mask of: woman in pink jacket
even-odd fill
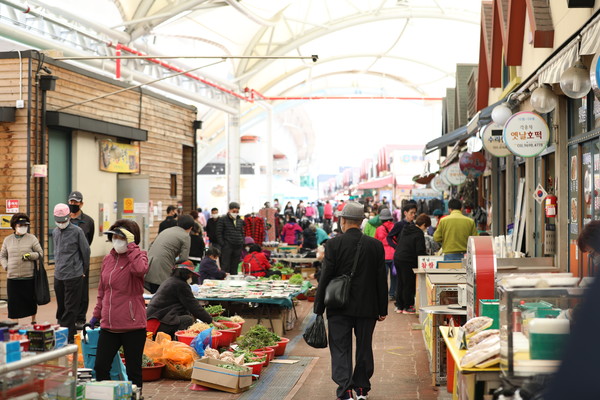
[[[281,236],[283,241],[289,245],[296,245],[301,243],[299,238],[302,232],[302,228],[296,222],[295,218],[291,217],[288,223],[285,224],[282,230]]]
[[[105,233],[113,244],[113,249],[103,259],[96,306],[89,324],[93,327],[99,322],[101,328],[98,341],[98,348],[95,364],[96,377],[97,381],[110,380],[110,368],[115,355],[121,346],[123,347],[128,378],[138,387],[142,388],[142,358],[146,335],[146,313],[143,295],[144,276],[148,270],[148,263],[147,254],[138,247],[140,240],[140,229],[134,221],[122,219],[117,221]]]
[[[379,214],[379,218],[383,224],[376,229],[375,238],[381,241],[384,247],[386,269],[390,276],[390,283],[389,296],[390,300],[395,299],[395,295],[397,282],[397,275],[395,272],[393,262],[395,249],[388,244],[387,236],[394,226],[393,217],[389,208],[383,208]]]

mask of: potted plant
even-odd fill
[[[155,362],[145,354],[143,354],[142,359],[142,380],[146,382],[149,381],[155,381],[161,378],[162,372],[165,365],[163,363]]]

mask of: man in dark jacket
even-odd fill
[[[211,214],[209,219],[207,219],[207,224],[205,230],[211,245],[218,245],[217,238],[217,224],[219,216],[219,212],[217,208],[211,208]]]
[[[84,203],[82,194],[78,191],[72,191],[68,197],[68,205],[70,212],[70,221],[73,225],[77,226],[83,230],[85,236],[89,246],[92,244],[95,231],[95,224],[93,219],[88,215],[83,213],[81,209]],[[87,313],[89,302],[89,259],[87,263],[88,267],[84,272],[82,286],[80,308],[76,320],[76,327],[79,331],[83,326],[87,320]]]
[[[402,208],[402,213],[403,219],[396,223],[392,229],[389,233],[387,237],[388,244],[395,249],[402,232],[403,228],[408,224],[412,224],[416,216],[417,206],[415,202],[410,202]]]
[[[238,274],[238,266],[241,260],[241,252],[244,245],[244,222],[239,216],[240,204],[232,201],[229,205],[229,209],[228,213],[220,217],[217,223],[217,241],[221,251],[220,264],[222,270],[232,275]]]
[[[166,229],[177,225],[177,209],[174,205],[169,205],[166,210],[167,214],[166,218],[159,224],[159,228],[158,233],[160,233],[164,230]]]
[[[187,282],[193,274],[198,275],[195,271],[194,266],[189,260],[185,262],[177,265],[173,270],[171,275],[160,287],[154,295],[147,308],[146,312],[148,320],[153,319],[157,319],[161,322],[157,332],[164,332],[172,336],[176,331],[186,329],[194,323],[195,319],[199,319],[208,324],[213,323],[212,318],[194,297],[190,286]]]
[[[348,202],[340,214],[343,234],[327,241],[325,251],[324,267],[321,274],[314,309],[315,314],[322,315],[325,310],[325,291],[330,281],[336,277],[351,274],[355,257],[358,251],[358,260],[356,270],[352,278],[349,303],[343,308],[327,308],[327,314],[329,333],[329,344],[332,363],[332,378],[338,384],[337,393],[338,399],[352,399],[352,389],[357,393],[357,399],[367,399],[367,394],[371,388],[370,381],[374,371],[372,340],[376,322],[385,320],[387,313],[387,284],[384,251],[382,243],[378,240],[362,234],[360,230],[361,222],[364,218],[363,206],[356,202]],[[353,330],[356,337],[356,364],[352,372],[352,336]]]
[[[429,216],[422,214],[417,217],[414,224],[408,224],[404,227],[399,241],[394,253],[394,262],[397,272],[396,304],[395,313],[416,314],[414,307],[416,286],[416,277],[413,269],[418,268],[418,256],[427,255],[424,231],[432,224]]]

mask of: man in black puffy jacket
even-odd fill
[[[241,252],[244,245],[244,222],[239,215],[240,204],[232,201],[229,205],[229,209],[228,213],[220,217],[217,222],[217,241],[221,251],[220,264],[222,270],[232,275],[236,275],[238,271],[238,266],[241,259]]]

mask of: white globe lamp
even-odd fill
[[[491,116],[492,120],[497,124],[503,126],[506,122],[512,115],[512,112],[510,108],[506,103],[502,103],[494,108],[492,111]]]
[[[586,66],[581,61],[577,61],[574,65],[563,72],[560,79],[560,87],[564,94],[569,97],[575,99],[580,99],[587,95],[591,89],[591,82],[589,72]]]
[[[542,114],[550,112],[556,108],[557,102],[557,97],[553,91],[550,85],[546,84],[541,84],[532,92],[531,97],[531,104],[535,111]]]

